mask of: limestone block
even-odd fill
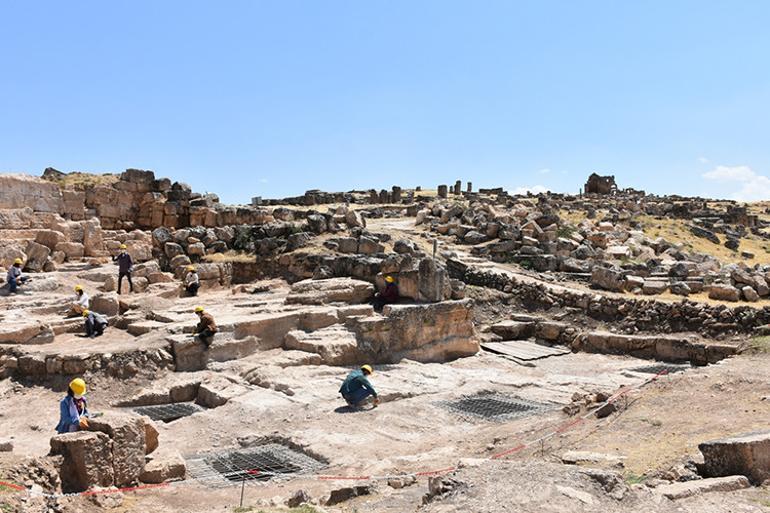
[[[62,490],[66,493],[84,491],[96,486],[105,487],[112,486],[115,482],[113,463],[113,442],[107,434],[99,432],[81,431],[77,432],[57,435],[51,438],[50,442],[52,455],[63,455],[63,462],[60,473],[62,484]]]
[[[107,413],[105,416],[89,420],[89,431],[101,432],[107,434],[112,442],[112,464],[114,476],[114,485],[119,486],[125,486],[137,481],[144,467],[145,462],[146,440],[145,421],[139,416],[127,414]]]

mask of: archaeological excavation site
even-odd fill
[[[114,174],[64,173],[50,167],[38,176],[0,173],[0,513],[187,512],[337,512],[430,513],[579,512],[770,512],[770,204],[651,194],[624,187],[622,176],[591,175],[578,194],[547,193],[519,195],[462,181],[443,184],[403,184],[387,190],[309,191],[298,197],[253,199],[250,205],[225,205],[215,194],[194,192],[188,184],[135,168]]]

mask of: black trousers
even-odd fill
[[[212,343],[215,332],[213,332],[208,329],[204,329],[204,330],[198,333],[197,335],[204,344],[205,344],[206,348],[210,347],[211,343]]]
[[[86,335],[90,337],[94,337],[103,335],[104,331],[106,325],[102,323],[96,322],[92,322],[86,319],[85,324]]]
[[[200,284],[198,283],[193,283],[189,285],[186,288],[187,293],[191,296],[197,296],[198,288],[199,290]]]
[[[130,292],[133,292],[133,286],[132,282],[131,273],[129,272],[119,272],[118,284],[117,289],[117,293],[120,294],[121,292],[122,281],[124,276],[127,277],[130,288]]]

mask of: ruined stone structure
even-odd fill
[[[613,175],[605,176],[601,176],[593,172],[589,177],[585,185],[584,190],[585,194],[599,194],[606,195],[615,193],[617,190],[617,186]]]

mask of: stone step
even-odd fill
[[[284,343],[286,349],[318,354],[321,358],[324,365],[349,365],[357,362],[359,358],[358,345],[355,334],[342,326],[333,326],[308,333],[298,330],[291,331],[286,336]]]
[[[683,499],[710,492],[728,492],[743,489],[750,487],[750,482],[744,475],[734,475],[725,477],[713,478],[674,483],[657,487],[655,491],[667,498],[673,500]]]

